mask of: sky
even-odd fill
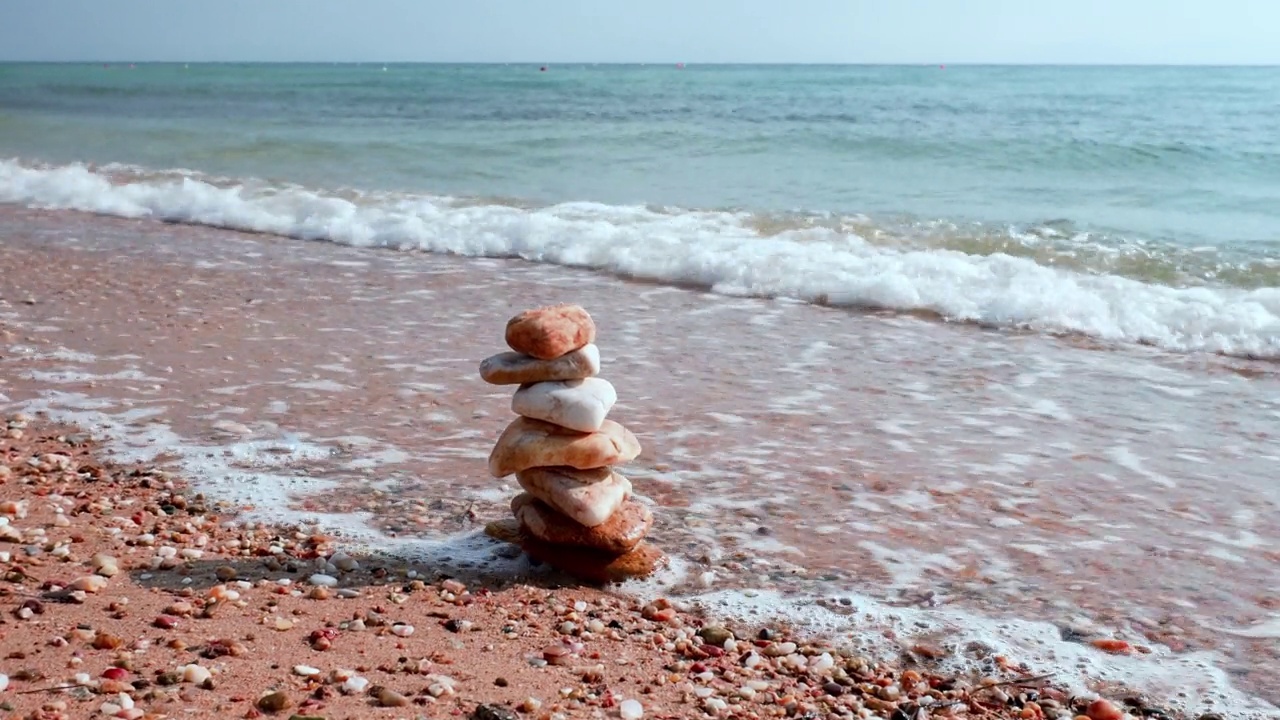
[[[180,61],[589,62],[783,63],[1280,64],[1280,0],[212,0],[0,0],[0,60]]]

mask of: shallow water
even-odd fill
[[[10,330],[3,360],[9,406],[68,410],[113,436],[122,455],[168,459],[193,474],[201,490],[273,518],[315,521],[371,544],[443,562],[451,547],[476,562],[495,557],[476,533],[484,521],[503,517],[516,487],[486,476],[484,457],[510,416],[510,391],[478,380],[478,360],[501,349],[504,320],[522,308],[566,299],[584,304],[598,321],[604,370],[621,397],[611,416],[637,433],[645,452],[624,471],[660,519],[651,538],[674,557],[676,570],[637,590],[698,597],[714,610],[776,612],[869,643],[882,628],[952,644],[981,639],[1035,669],[1057,670],[1065,683],[1125,679],[1159,698],[1259,715],[1279,701],[1276,586],[1280,579],[1280,491],[1275,484],[1280,387],[1274,363],[939,323],[904,315],[857,312],[790,301],[736,298],[524,262],[356,249],[219,230],[7,208],[0,217],[0,323]],[[1112,658],[1084,644],[1100,637],[1122,637],[1152,652]]]

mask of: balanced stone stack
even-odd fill
[[[519,416],[503,431],[489,457],[489,471],[499,479],[514,474],[523,491],[510,504],[515,519],[490,524],[485,530],[493,537],[520,545],[529,556],[580,578],[597,582],[618,581],[651,573],[664,560],[661,552],[643,542],[654,521],[648,507],[632,499],[632,484],[613,468],[637,457],[641,448],[633,433],[606,417],[618,398],[611,383],[597,376],[601,360],[595,342],[596,328],[591,316],[578,305],[553,305],[524,312],[508,321],[504,338],[513,351],[486,358],[479,367],[482,379],[496,385],[519,385],[510,407]]]

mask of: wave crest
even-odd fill
[[[580,202],[537,207],[434,196],[360,192],[328,193],[298,186],[214,179],[183,171],[148,172],[119,167],[93,168],[85,165],[33,166],[0,160],[0,202],[205,225],[361,246],[412,249],[479,257],[510,257],[609,272],[652,281],[704,287],[725,294],[792,298],[831,305],[932,313],[949,320],[1056,333],[1076,333],[1113,341],[1141,342],[1179,351],[1203,351],[1280,360],[1280,287],[1174,287],[1090,269],[1043,264],[1035,252],[1017,252],[1015,246],[953,242],[913,244],[892,233],[890,242],[867,221],[765,223],[748,213],[659,209]]]

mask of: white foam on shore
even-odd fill
[[[1087,274],[1041,265],[1030,259],[1003,254],[975,255],[943,249],[907,250],[870,244],[854,233],[812,227],[762,237],[743,214],[720,212],[659,212],[644,208],[574,202],[536,209],[477,204],[455,204],[448,198],[417,195],[358,193],[355,200],[298,187],[262,183],[216,184],[194,174],[105,172],[77,164],[54,167],[28,167],[14,160],[0,160],[0,202],[214,226],[353,245],[423,250],[477,257],[509,257],[605,271],[653,281],[698,285],[726,295],[785,297],[836,305],[934,312],[949,319],[1062,333],[1078,333],[1114,341],[1143,342],[1174,350],[1195,350],[1280,359],[1280,288],[1169,287],[1106,274]]]
[[[1218,712],[1241,718],[1275,718],[1280,708],[1236,691],[1216,654],[1205,652],[1175,654],[1158,645],[1150,655],[1110,655],[1083,644],[1063,640],[1059,628],[1051,624],[1015,619],[996,619],[946,607],[925,609],[895,607],[859,595],[842,595],[839,611],[834,611],[810,598],[787,597],[771,591],[724,591],[711,592],[683,598],[685,602],[715,617],[761,623],[785,621],[806,632],[836,642],[843,640],[861,648],[868,656],[886,655],[884,631],[891,628],[904,646],[911,646],[914,638],[945,639],[946,643],[962,648],[976,641],[1015,664],[1024,663],[1037,674],[1054,672],[1053,682],[1080,694],[1092,694],[1094,681],[1121,683],[1163,701],[1178,703],[1178,709],[1191,714]],[[951,670],[965,672],[964,660],[957,655],[951,660]]]

